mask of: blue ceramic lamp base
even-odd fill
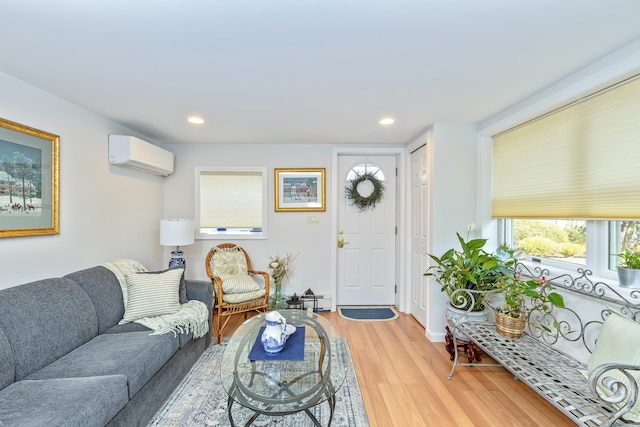
[[[169,269],[177,268],[181,268],[182,267],[186,268],[186,261],[183,256],[184,255],[183,251],[179,250],[176,250],[171,253],[172,256],[169,262]]]

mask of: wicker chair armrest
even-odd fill
[[[222,279],[218,276],[211,276],[211,278],[214,290],[214,295],[218,306],[221,306],[223,302]]]
[[[250,270],[247,272],[251,275],[261,275],[263,278],[265,286],[266,294],[267,295],[269,295],[270,287],[270,276],[267,272],[254,270]]]

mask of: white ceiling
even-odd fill
[[[269,143],[406,144],[432,123],[479,122],[623,46],[640,39],[640,0],[151,0],[0,0],[0,70],[124,125],[160,143]],[[195,114],[202,116],[207,123],[198,127],[187,123],[185,117]],[[377,123],[384,116],[396,117],[396,125],[386,128]]]

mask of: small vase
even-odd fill
[[[269,306],[271,310],[287,309],[287,305],[286,301],[287,297],[283,295],[281,291],[282,283],[277,281],[275,283],[275,292],[270,298],[270,304]]]

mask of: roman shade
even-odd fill
[[[494,136],[493,159],[493,216],[499,218],[631,219],[640,219],[640,78],[635,77],[505,132]]]
[[[263,228],[262,221],[263,217],[262,208],[263,174],[258,172],[201,172],[200,177],[201,182],[200,189],[201,211],[200,228],[216,228],[220,227],[231,228]]]

